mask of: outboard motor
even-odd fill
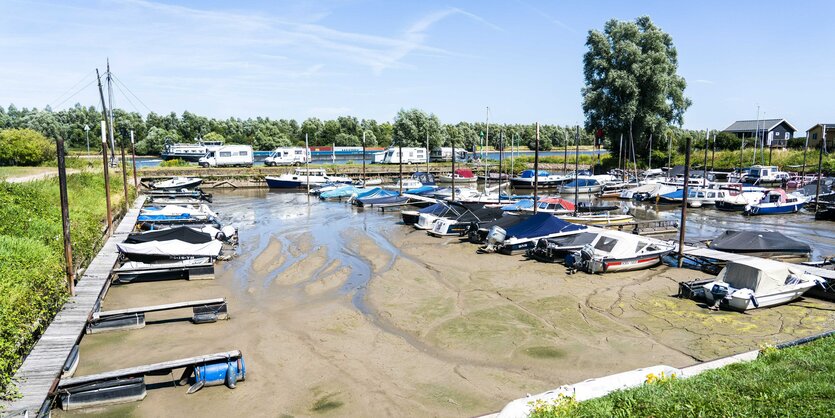
[[[503,228],[494,225],[489,231],[487,235],[487,243],[484,250],[491,251],[495,251],[495,246],[502,244],[505,240],[506,236],[506,232]]]
[[[727,287],[717,284],[711,287],[710,292],[712,296],[714,301],[713,305],[709,307],[712,310],[718,310],[721,302],[729,294],[729,290]]]

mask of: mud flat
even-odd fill
[[[746,313],[711,312],[693,301],[674,299],[678,281],[705,276],[698,272],[661,267],[639,272],[593,276],[585,274],[566,275],[562,265],[537,263],[513,256],[475,254],[475,246],[452,239],[436,239],[397,223],[395,215],[370,210],[359,211],[345,204],[313,201],[309,207],[305,195],[252,191],[217,194],[214,205],[225,221],[240,226],[240,256],[217,266],[215,281],[143,283],[112,288],[105,302],[105,310],[211,297],[227,297],[231,320],[198,326],[171,316],[149,318],[145,329],[85,336],[81,346],[81,362],[77,375],[229,349],[241,349],[247,363],[247,380],[233,390],[215,386],[187,396],[184,387],[169,387],[172,377],[161,377],[143,402],[69,414],[55,411],[55,416],[471,416],[499,409],[511,399],[592,377],[654,364],[682,366],[826,330],[835,327],[835,305],[810,298],[785,306]]]

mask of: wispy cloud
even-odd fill
[[[693,81],[695,82],[693,83],[704,84],[711,84],[709,85],[715,84],[714,81],[705,79],[697,79]]]
[[[528,3],[521,0],[516,1],[526,7],[538,15],[544,18],[559,27],[574,34],[580,33],[577,30],[560,20],[555,18],[549,14],[534,6]]]

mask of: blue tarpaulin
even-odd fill
[[[523,199],[512,204],[508,205],[502,207],[502,210],[507,211],[516,211],[520,210],[533,208],[533,199]]]
[[[506,234],[507,237],[523,238],[531,238],[549,235],[557,233],[582,230],[587,228],[586,226],[574,224],[564,221],[551,214],[545,213],[540,213],[532,216],[525,221],[517,224],[507,229]]]
[[[534,170],[525,170],[520,174],[520,178],[534,178]],[[550,176],[550,172],[543,170],[539,170],[538,173],[538,177],[543,178],[541,177],[546,177]]]
[[[598,185],[600,183],[595,179],[591,179],[579,178],[564,185],[566,188],[570,188],[583,187]]]

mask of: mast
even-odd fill
[[[501,199],[502,177],[503,172],[502,171],[503,149],[503,141],[504,127],[500,133],[499,146],[499,189],[498,187],[499,202]]]
[[[709,130],[706,130],[705,145],[704,154],[703,173],[702,186],[707,186],[706,182],[707,180],[707,160],[709,141]]]
[[[428,130],[426,133],[426,171],[428,175],[430,169],[429,164],[429,139]]]
[[[744,162],[744,152],[745,138],[745,134],[743,131],[742,136],[740,154],[740,165],[739,170],[740,168],[740,173],[743,168]]]
[[[759,141],[759,123],[760,107],[758,104],[757,109],[757,117],[755,123],[755,132],[754,136],[755,140],[754,155],[752,161],[752,165],[756,164],[757,148],[757,144]]]
[[[672,136],[671,133],[668,139],[668,163],[666,167],[671,168],[672,148]],[[665,130],[665,139],[667,139],[666,137],[668,133]]]
[[[818,169],[818,177],[816,186],[815,205],[815,213],[817,214],[819,206],[819,199],[822,177],[822,164],[823,152],[825,148],[826,132],[827,126],[823,124],[823,133],[820,147]]]
[[[711,157],[711,170],[714,171],[715,169],[715,160],[716,140],[716,134],[714,131],[713,138],[713,145]]]
[[[308,197],[309,199],[310,193],[310,173],[309,169],[310,155],[308,139],[308,135],[309,134],[305,133],[305,150],[306,182]]]
[[[537,122],[536,127],[534,165],[534,197],[533,201],[534,205],[534,213],[536,214],[538,210],[538,186],[539,164],[539,139],[540,133],[539,126],[539,122]]]
[[[574,214],[575,218],[577,216],[577,212],[579,188],[578,177],[579,155],[579,140],[580,136],[579,131],[579,126],[576,126],[575,135],[575,181],[574,179],[575,187],[575,199],[574,203],[575,207]]]
[[[365,141],[366,139],[366,135],[365,131],[363,131],[362,142],[362,177],[363,187],[365,187],[366,177],[366,145]]]
[[[623,180],[626,181],[626,171],[621,168],[622,159],[623,151],[623,136],[621,132],[619,145],[618,164],[618,170],[620,170]]]
[[[649,144],[648,163],[648,169],[652,169],[652,142],[653,136],[651,132],[649,139]]]
[[[489,105],[486,109],[486,133],[484,142],[483,153],[483,159],[485,174],[484,191],[485,195],[487,193],[488,177],[487,153],[486,153],[489,142]]]
[[[805,184],[805,170],[807,159],[808,143],[809,131],[806,131],[806,135],[804,147],[803,162],[802,170],[801,174],[800,187],[803,187]]]
[[[567,163],[568,147],[568,143],[567,130],[568,129],[564,130],[564,157],[563,172],[563,176],[565,176],[567,172]]]
[[[402,197],[403,191],[403,167],[402,142],[402,138],[398,140],[398,144],[399,148],[398,150],[399,156],[398,154],[399,166],[399,177],[400,175],[399,184],[399,193]]]
[[[455,165],[456,155],[455,142],[455,138],[451,137],[450,140],[452,147],[452,173],[451,177],[452,181],[452,192],[451,197],[452,201],[455,201]]]
[[[109,109],[109,131],[111,146],[111,164],[115,164],[115,145],[114,128],[113,101],[112,78],[109,63],[109,57],[107,63],[106,81],[107,81]]]

